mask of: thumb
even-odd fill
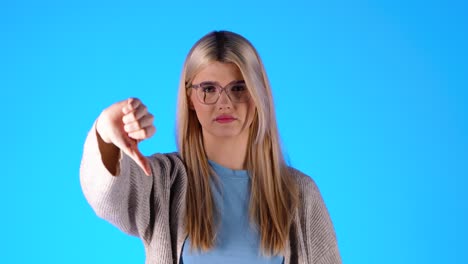
[[[148,159],[142,154],[138,148],[138,144],[137,141],[136,141],[129,138],[126,139],[127,143],[127,149],[126,151],[130,158],[132,158],[137,164],[143,170],[147,176],[151,176],[151,168]]]

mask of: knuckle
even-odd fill
[[[147,129],[142,129],[141,131],[141,135],[144,139],[145,138],[148,136],[148,132]]]
[[[134,130],[138,130],[141,129],[141,125],[140,122],[134,122],[133,125]]]
[[[131,110],[132,110],[136,109],[139,105],[140,104],[140,100],[138,98],[134,97],[130,97],[128,101],[128,105]]]
[[[122,120],[125,125],[130,122],[130,118],[128,114],[126,115],[124,115],[122,119]]]
[[[149,127],[148,131],[149,129],[149,136],[155,135],[154,134],[156,130],[157,129],[153,126]]]
[[[142,105],[141,104],[138,108],[138,112],[141,113],[142,116],[147,114],[148,112],[146,106]]]
[[[132,105],[135,107],[133,108],[136,108],[142,104],[140,99],[138,98],[134,98]]]
[[[129,112],[129,117],[131,121],[135,121],[137,119],[136,116],[135,112],[131,112],[130,114]]]
[[[133,112],[126,114],[123,118],[123,122],[126,124],[130,124],[130,123],[135,121],[136,119],[135,113]]]

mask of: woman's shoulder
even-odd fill
[[[288,167],[288,169],[291,175],[297,184],[299,189],[300,193],[306,195],[304,196],[315,195],[320,195],[320,192],[318,187],[314,179],[300,170],[293,167]]]
[[[297,223],[304,232],[307,232],[303,238],[305,244],[308,248],[308,253],[307,258],[309,263],[314,263],[317,261],[321,263],[324,261],[328,263],[341,263],[340,257],[337,245],[336,236],[332,222],[327,208],[318,187],[313,178],[302,172],[294,168],[289,168],[291,173],[297,181],[299,188],[299,195],[300,199],[298,210],[298,219]]]
[[[300,205],[303,209],[306,208],[315,208],[312,210],[325,210],[326,206],[319,187],[313,178],[301,171],[295,168],[289,167],[289,170],[292,176],[295,180],[297,184],[298,188],[299,200]]]

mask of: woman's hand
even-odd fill
[[[138,148],[138,143],[141,141],[153,136],[156,130],[153,124],[154,116],[148,112],[146,106],[138,99],[134,98],[130,98],[123,101],[118,102],[105,109],[98,118],[96,126],[97,132],[105,143],[114,145],[124,152],[130,157],[142,168],[146,175],[151,175],[151,171],[149,161],[141,153]]]

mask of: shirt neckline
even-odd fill
[[[246,170],[234,170],[223,166],[211,160],[207,160],[215,172],[221,177],[226,177],[238,179],[247,179],[249,178],[248,171]]]

